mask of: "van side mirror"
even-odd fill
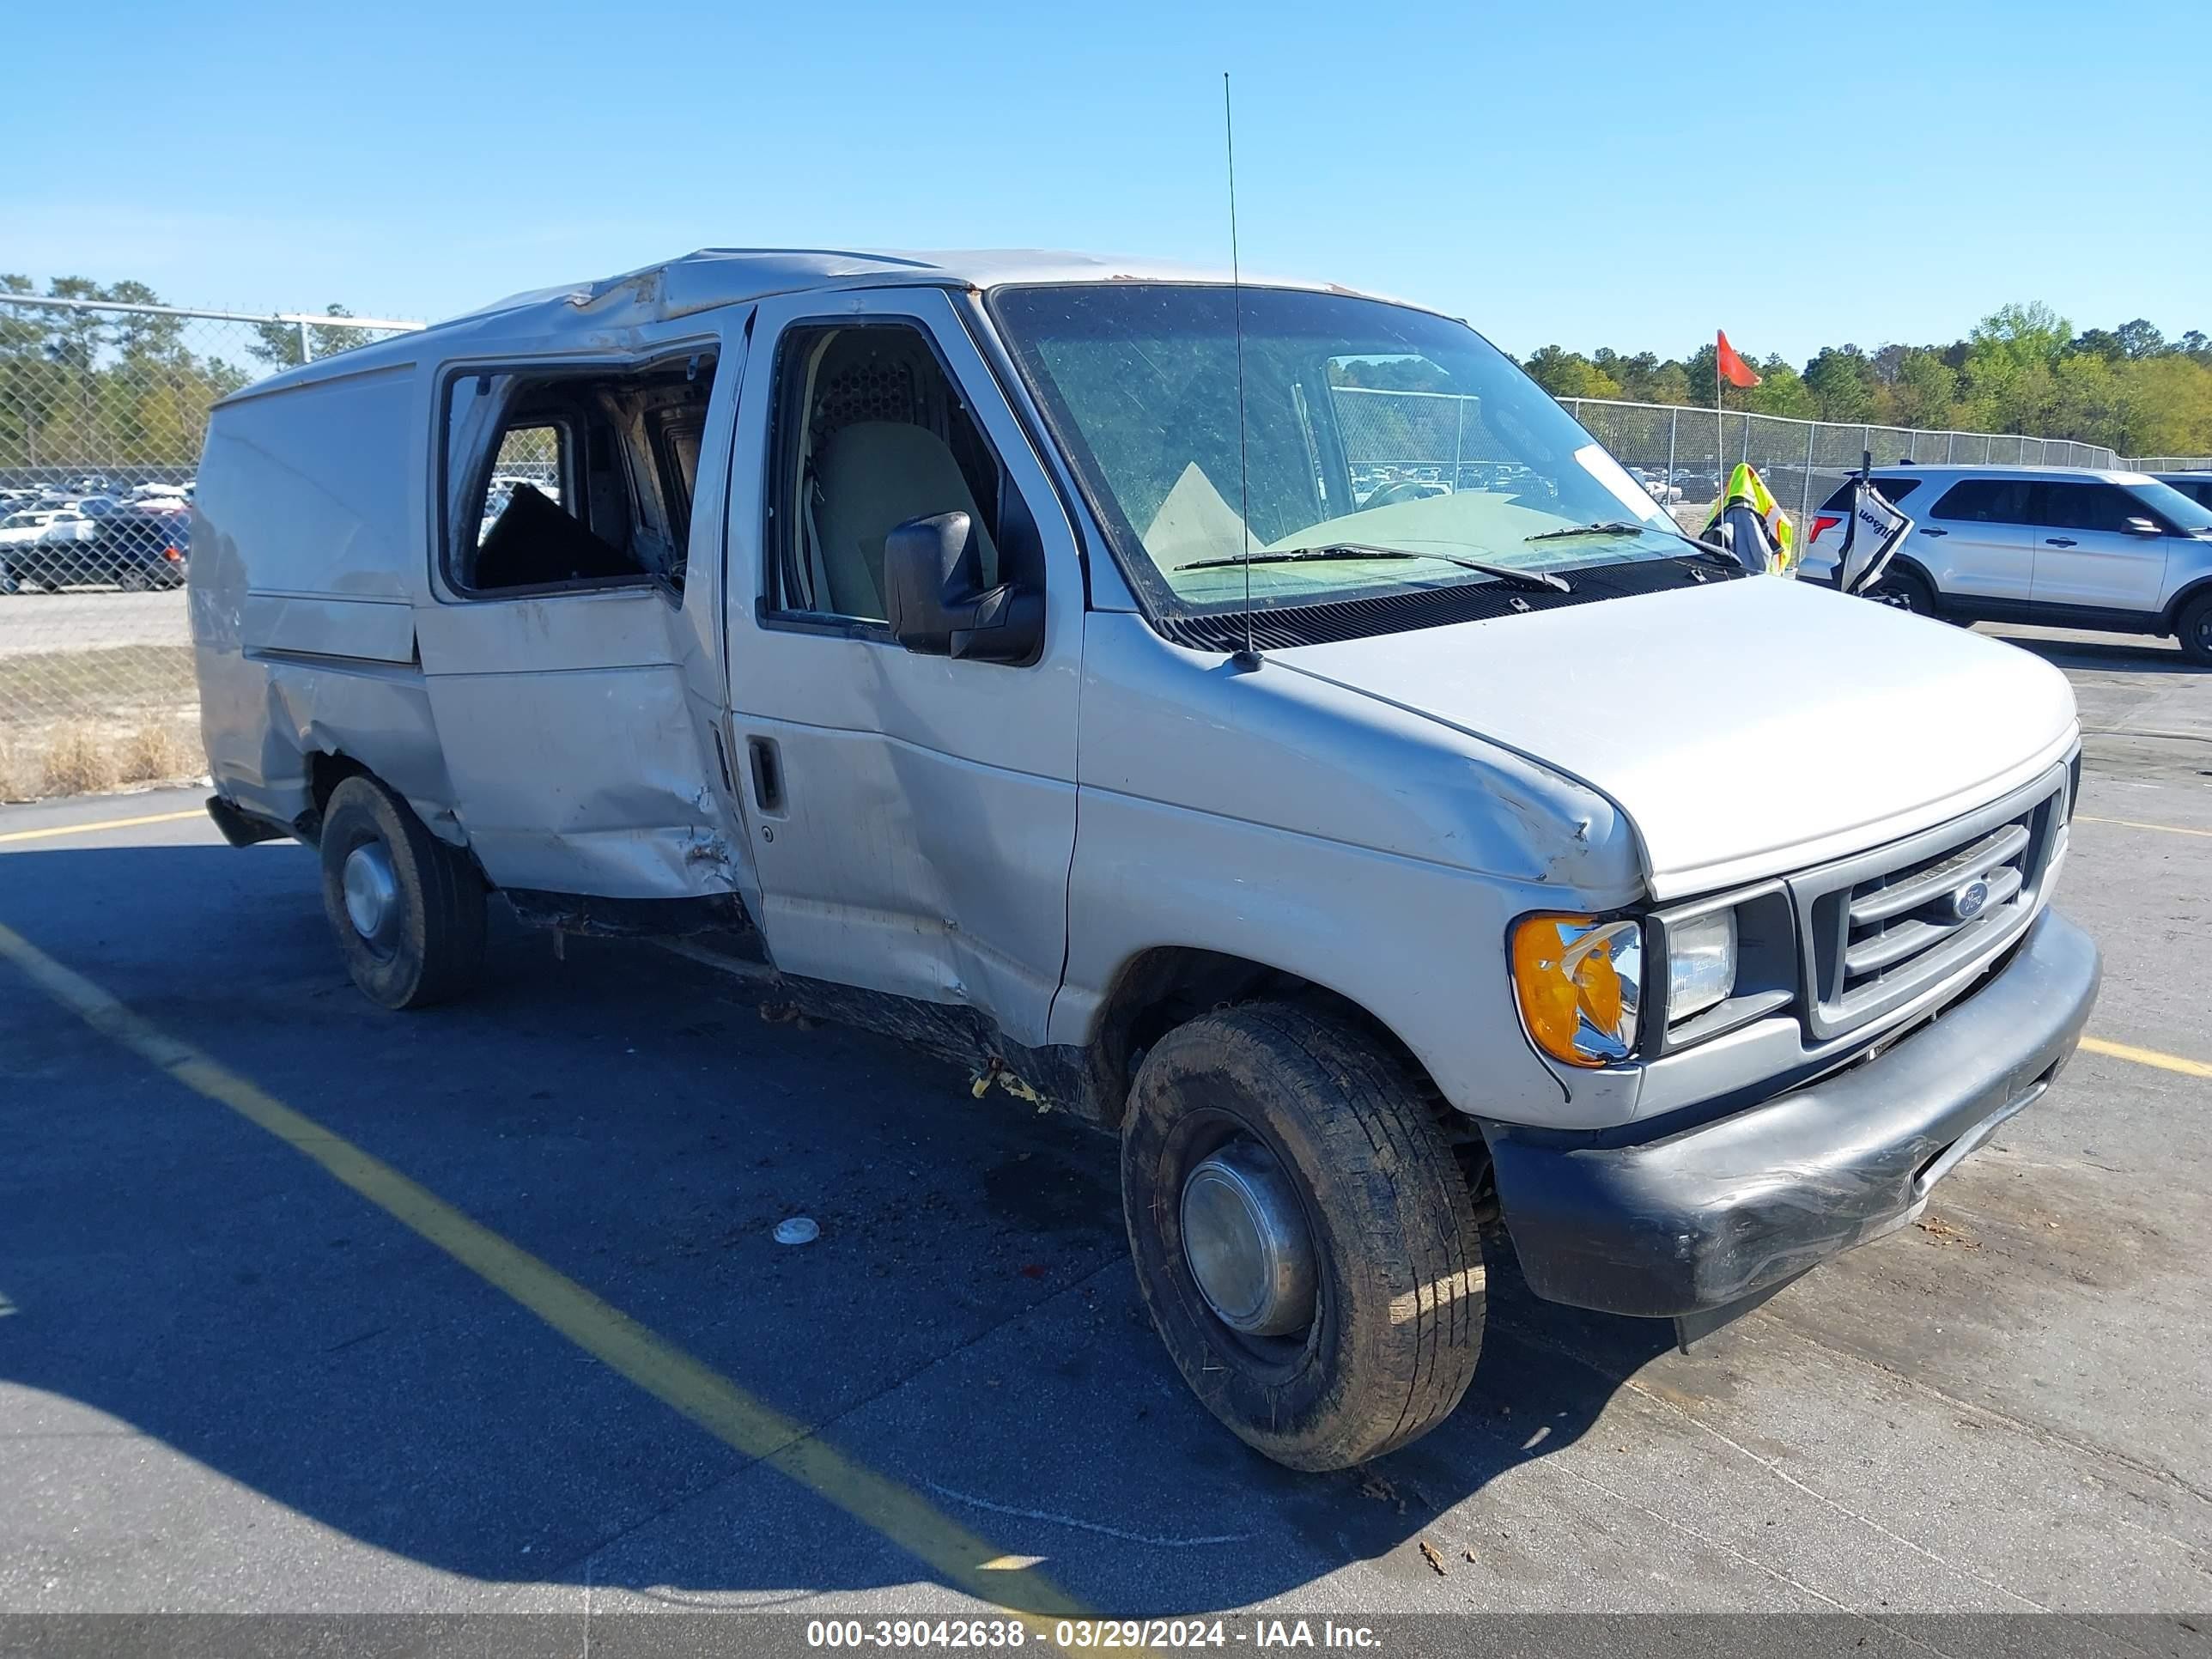
[[[986,589],[981,586],[981,551],[969,514],[957,511],[904,521],[889,533],[884,544],[884,582],[890,630],[909,652],[1019,665],[1034,663],[1041,654],[1044,632],[1043,594],[1009,582]]]
[[[2160,526],[2154,520],[2142,516],[2130,516],[2124,521],[2124,527],[2130,533],[2141,536],[2156,537],[2163,533]]]

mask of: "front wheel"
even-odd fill
[[[453,999],[472,986],[481,966],[486,940],[486,889],[467,854],[434,837],[403,799],[370,776],[344,778],[332,792],[325,811],[319,845],[325,909],[353,980],[370,1000],[390,1010],[413,1009]]]
[[[1347,1468],[1407,1443],[1434,1427],[1455,1407],[1472,1380],[1484,1322],[1486,1285],[1468,1183],[1403,1061],[1349,1022],[1287,1004],[1261,1002],[1203,1017],[1169,1033],[1143,1061],[1122,1130],[1124,1211],[1140,1291],[1171,1358],[1205,1406],[1246,1443],[1286,1467],[1316,1471]]]

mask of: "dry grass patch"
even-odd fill
[[[123,775],[114,741],[88,724],[72,724],[57,728],[48,741],[44,758],[43,793],[52,795],[72,795],[112,790],[122,782]]]
[[[33,763],[33,757],[27,746],[0,732],[0,801],[24,800],[35,797],[43,781],[43,769]]]
[[[32,732],[0,730],[0,801],[103,793],[131,785],[173,781],[201,775],[206,768],[198,744],[179,720],[152,719],[133,726],[72,721]]]
[[[122,741],[118,760],[124,782],[165,781],[198,774],[205,769],[196,745],[189,744],[172,725],[150,723],[141,726]]]

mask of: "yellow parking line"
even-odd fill
[[[762,1460],[887,1538],[970,1594],[1014,1613],[1049,1641],[1049,1619],[1087,1617],[1081,1606],[1033,1569],[1036,1558],[1008,1555],[942,1514],[915,1492],[844,1455],[533,1255],[484,1227],[395,1170],[145,1020],[93,982],[53,960],[1,923],[0,951],[52,998],[98,1031],[209,1100],[220,1103],[277,1138],[635,1385],[658,1398],[745,1456]]]
[[[2150,1049],[2086,1036],[2081,1040],[2080,1048],[2086,1051],[2203,1079],[2212,1079],[2212,1064]]]
[[[206,817],[204,807],[145,816],[59,825],[40,829],[0,833],[0,843],[11,843],[52,838]]]
[[[2212,830],[2208,830],[2171,825],[2124,818],[2102,817],[2077,813],[2074,817],[2074,821],[2117,825],[2199,837],[2212,838]]]

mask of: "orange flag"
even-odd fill
[[[1723,331],[1717,332],[1717,372],[1729,384],[1741,388],[1747,388],[1759,385],[1761,378],[1730,345]]]

